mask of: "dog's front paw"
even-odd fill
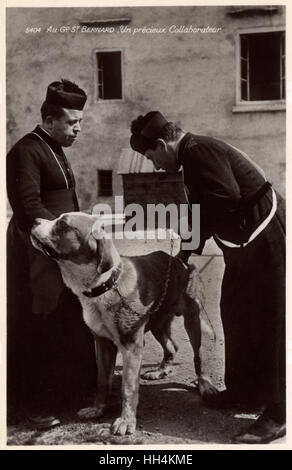
[[[218,389],[212,384],[209,378],[201,376],[200,378],[199,376],[198,383],[199,391],[201,396],[206,395],[210,395],[218,393]]]
[[[79,418],[88,420],[93,419],[100,417],[104,413],[105,405],[103,404],[104,405],[99,405],[95,407],[89,407],[80,409],[77,413],[77,414]]]
[[[164,366],[153,370],[145,371],[142,375],[141,373],[141,378],[145,380],[158,380],[172,375],[173,373],[172,369],[168,366]]]
[[[111,427],[111,433],[115,435],[119,435],[123,436],[127,434],[133,434],[135,433],[136,425],[136,420],[135,418],[127,419],[122,417],[118,417],[113,423]]]

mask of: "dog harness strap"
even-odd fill
[[[87,297],[94,298],[92,297],[97,297],[101,295],[107,291],[113,288],[116,284],[117,279],[119,274],[119,268],[116,269],[116,270],[109,279],[105,282],[94,288],[89,291],[85,291],[81,292]]]

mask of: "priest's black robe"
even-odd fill
[[[235,394],[239,401],[270,406],[285,403],[285,201],[266,181],[263,171],[242,152],[228,144],[210,137],[187,133],[179,144],[179,159],[184,171],[184,182],[188,191],[189,204],[200,204],[201,220],[200,230],[201,242],[195,253],[201,254],[206,240],[213,237],[223,252],[225,269],[222,285],[220,307],[225,339],[225,383],[227,388]],[[248,240],[267,218],[276,204],[277,209],[267,226],[252,241]]]
[[[8,196],[13,212],[7,232],[7,393],[8,407],[16,409],[31,408],[44,412],[65,406],[73,402],[76,406],[95,385],[96,373],[93,338],[82,319],[81,307],[78,300],[64,284],[57,264],[34,249],[31,244],[29,234],[35,219],[39,217],[51,220],[63,213],[79,210],[75,189],[75,181],[71,167],[62,149],[41,127],[37,126],[34,130],[16,143],[7,155],[7,188]]]

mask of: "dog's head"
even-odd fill
[[[45,255],[54,259],[60,264],[68,260],[73,263],[80,265],[94,263],[97,268],[97,272],[100,274],[109,270],[116,264],[118,255],[112,242],[106,235],[99,221],[99,217],[78,212],[63,214],[54,220],[37,219],[31,231],[31,240],[34,247],[39,250]]]

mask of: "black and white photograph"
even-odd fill
[[[59,2],[7,1],[3,10],[5,17],[5,126],[6,177],[3,169],[3,235],[6,239],[6,280],[2,296],[4,357],[4,449],[56,449],[68,446],[78,449],[114,449],[139,448],[238,449],[285,449],[289,448],[288,395],[288,343],[286,305],[286,111],[289,83],[286,79],[286,41],[289,7],[285,2],[175,2],[107,3],[92,0],[85,6]]]

